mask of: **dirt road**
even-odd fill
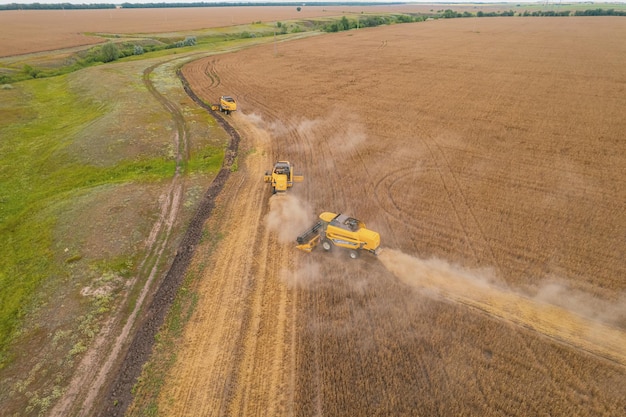
[[[183,349],[177,358],[188,364],[189,368],[174,368],[175,376],[202,381],[206,375],[212,375],[209,385],[198,386],[194,383],[172,386],[169,394],[182,400],[171,407],[164,405],[164,413],[168,415],[210,415],[214,410],[223,415],[231,415],[235,409],[244,414],[257,414],[263,410],[272,415],[277,413],[269,411],[276,409],[282,414],[284,405],[293,403],[293,385],[288,383],[293,379],[295,323],[294,318],[295,292],[279,280],[290,250],[288,246],[276,248],[276,241],[267,229],[258,227],[267,213],[267,191],[258,172],[263,172],[270,159],[260,154],[252,154],[240,170],[232,174],[217,204],[225,208],[214,215],[213,220],[225,226],[219,253],[208,261],[211,265],[205,273],[221,279],[205,279],[200,290],[202,307],[191,321],[190,328],[200,323],[213,323],[201,332],[186,333]],[[257,135],[251,130],[241,129],[242,136],[253,143]],[[232,114],[233,119],[241,118],[239,114]]]

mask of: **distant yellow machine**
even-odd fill
[[[224,112],[228,114],[237,110],[237,104],[235,100],[230,96],[225,95],[220,97],[220,99],[219,108],[220,112]]]
[[[272,187],[272,193],[283,192],[292,187],[294,182],[302,182],[305,178],[300,174],[295,174],[293,166],[291,165],[289,161],[278,161],[271,172],[267,171],[264,176],[264,183],[270,183]]]
[[[302,234],[297,239],[297,248],[310,253],[319,243],[325,251],[330,251],[336,246],[348,249],[349,256],[354,259],[358,258],[362,250],[378,255],[381,250],[379,233],[366,228],[365,224],[361,221],[343,214],[337,214],[330,212],[324,212],[319,216],[320,220],[308,230]]]

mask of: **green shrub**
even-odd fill
[[[101,61],[105,63],[110,62],[117,60],[120,56],[120,51],[118,47],[115,43],[111,42],[107,42],[102,46],[101,51]]]

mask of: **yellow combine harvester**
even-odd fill
[[[364,223],[352,217],[342,214],[337,214],[330,212],[325,212],[319,215],[320,220],[308,230],[302,234],[297,239],[297,248],[310,253],[319,243],[325,251],[331,251],[334,245],[336,246],[348,249],[350,257],[354,259],[359,257],[361,251],[367,251],[377,255],[380,253],[380,236],[377,232],[367,229]]]
[[[300,174],[295,174],[292,166],[289,161],[278,161],[275,165],[272,172],[266,172],[264,176],[264,183],[271,183],[272,187],[272,193],[283,192],[292,187],[294,182],[302,182],[305,178]]]
[[[220,99],[219,108],[220,112],[226,112],[224,113],[229,114],[232,112],[237,110],[237,104],[235,100],[230,96],[225,95],[220,97]]]

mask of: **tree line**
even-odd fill
[[[12,3],[4,5],[0,5],[0,10],[48,10],[91,9],[112,9],[117,7],[128,8],[170,8],[193,7],[226,7],[249,6],[289,6],[300,7],[304,4],[301,2],[214,2],[192,2],[180,3],[176,2],[144,3],[134,3],[126,2],[119,4],[104,3],[98,4],[80,4],[64,3],[48,4],[34,3],[26,4]],[[315,2],[315,6],[357,6],[406,4],[406,2],[369,2],[365,1],[361,2]]]
[[[0,10],[59,10],[82,9],[112,9],[116,8],[116,4],[75,4],[69,3],[47,4],[35,3],[29,4],[25,4],[12,3],[4,5],[0,5]]]
[[[60,10],[83,9],[113,9],[118,7],[125,8],[177,8],[200,7],[231,7],[254,6],[295,6],[300,12],[303,2],[214,2],[197,2],[175,3],[166,2],[160,3],[134,3],[127,2],[119,4],[108,3],[86,4],[58,3],[52,4],[33,3],[27,4],[12,3],[0,6],[0,11],[5,10]],[[531,12],[527,11],[519,12],[518,16],[626,16],[626,10],[620,10],[596,8],[597,9],[580,10],[573,12],[567,10],[557,11],[540,10]],[[428,17],[437,18],[493,17],[516,16],[514,11],[490,12],[479,11],[475,14],[466,11],[462,13],[448,9],[440,13],[429,15],[424,15],[420,18],[414,17],[414,21],[418,21]],[[352,2],[316,2],[314,6],[348,6],[397,5],[406,4],[406,2],[379,2],[356,1]],[[376,26],[385,22],[376,23],[368,21],[364,26]],[[337,26],[337,30],[329,30],[327,31],[347,30]]]
[[[448,19],[455,18],[484,17],[501,17],[522,16],[526,17],[531,16],[535,17],[542,16],[626,16],[626,11],[611,9],[603,9],[600,8],[596,9],[572,12],[568,11],[535,11],[531,12],[527,11],[517,13],[511,10],[499,12],[487,12],[479,11],[474,14],[466,11],[462,13],[450,9],[428,14],[404,14],[384,16],[364,16],[353,20],[343,16],[340,21],[325,24],[321,29],[326,32],[335,32],[367,27],[372,27],[389,24],[418,22],[430,19]]]

